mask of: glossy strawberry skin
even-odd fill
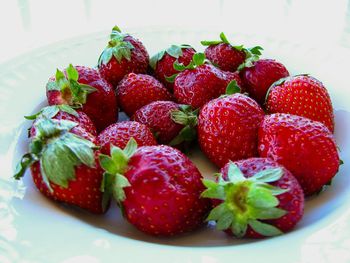
[[[132,72],[137,73],[146,73],[148,68],[149,60],[149,55],[147,51],[142,42],[135,38],[129,35],[127,35],[123,40],[129,42],[135,47],[131,51],[131,56],[130,60],[123,58],[120,63],[113,55],[108,64],[103,64],[99,65],[99,71],[102,77],[105,79],[115,88],[125,75]]]
[[[263,222],[273,225],[283,232],[287,232],[294,228],[297,223],[301,220],[304,212],[304,194],[300,185],[292,173],[278,163],[272,160],[264,158],[251,158],[234,162],[242,172],[246,178],[248,178],[259,172],[267,169],[282,168],[283,172],[283,176],[277,181],[270,184],[283,189],[289,189],[286,193],[281,194],[277,196],[279,203],[278,208],[285,210],[287,214],[277,219],[269,220],[263,220]],[[250,238],[261,238],[264,236],[254,231],[249,225],[245,237]],[[227,176],[228,172],[229,162],[220,171],[226,181],[228,180]],[[221,203],[223,201],[215,200],[213,202],[215,206]],[[228,230],[227,233],[232,234],[231,230]]]
[[[171,147],[162,145],[160,146],[146,146],[138,148],[135,154],[130,158],[127,171],[124,175],[129,181],[132,186],[124,188],[126,197],[122,204],[125,212],[126,219],[140,230],[151,235],[164,236],[170,236],[190,231],[197,228],[202,225],[209,208],[209,204],[208,200],[200,198],[200,194],[204,190],[204,186],[201,181],[202,177],[199,171],[189,159],[179,151]]]
[[[306,118],[288,114],[278,113],[266,116],[259,129],[259,156],[269,158],[275,160],[287,168],[298,180],[304,191],[305,195],[311,195],[321,190],[324,185],[330,182],[337,172],[339,167],[339,157],[336,144],[333,136],[325,125],[321,123]]]
[[[157,62],[156,67],[154,71],[154,74],[158,80],[160,80],[169,91],[172,92],[173,90],[173,83],[167,81],[166,78],[178,73],[178,71],[174,69],[173,65],[176,60],[179,61],[177,62],[186,66],[191,62],[192,58],[196,51],[192,48],[182,48],[182,56],[181,56],[177,59],[173,57],[167,53],[165,53],[161,60]]]
[[[40,171],[40,162],[35,162],[31,167],[31,172],[34,183],[40,192],[50,199],[61,202],[77,206],[87,210],[92,213],[101,214],[105,212],[102,206],[102,198],[103,194],[100,190],[100,186],[102,181],[102,176],[103,172],[98,163],[98,157],[99,151],[95,151],[95,168],[91,168],[83,164],[80,165],[75,168],[75,180],[69,181],[68,187],[65,189],[51,182],[50,185],[53,190],[51,193],[43,181],[41,172]],[[91,141],[96,144],[96,138],[85,130],[79,126],[78,126],[71,130],[75,134]],[[36,132],[35,129],[31,129],[34,136]]]
[[[172,96],[164,86],[157,80],[153,77],[148,75],[140,74],[130,73],[121,81],[117,87],[116,91],[119,105],[128,116],[133,116],[134,112],[143,106],[148,104],[154,101],[163,100],[172,100]]]
[[[100,75],[97,70],[88,67],[82,66],[77,66],[75,67],[79,74],[78,82],[82,84],[87,84],[98,90],[87,95],[87,99],[86,103],[82,106],[81,110],[88,115],[95,125],[97,130],[100,131],[110,124],[116,122],[118,118],[118,109],[116,97],[112,86],[107,83]],[[47,90],[46,93],[49,105],[68,104],[61,95],[61,92],[56,90]],[[51,77],[48,82],[55,81],[55,77]]]
[[[253,63],[253,67],[244,68],[240,73],[241,78],[250,96],[254,99],[261,105],[263,105],[265,101],[266,94],[270,86],[276,81],[282,78],[289,76],[289,72],[288,71],[283,64],[274,60],[270,59],[261,59]]]
[[[202,107],[206,103],[211,100],[218,97],[225,92],[227,86],[230,81],[234,79],[238,78],[237,75],[233,75],[233,73],[221,71],[213,66],[208,64],[204,64],[193,69],[189,69],[185,70],[178,75],[175,79],[174,88],[174,95],[178,103],[189,105],[191,105],[194,109]]]
[[[110,148],[111,144],[120,148],[123,149],[131,138],[134,138],[139,146],[143,146],[156,145],[157,143],[150,129],[144,124],[133,121],[124,121],[113,124],[109,126],[104,130],[100,133],[97,139],[98,143],[101,147],[101,152],[105,154],[110,154]]]
[[[271,87],[266,102],[266,108],[269,113],[287,113],[309,118],[313,120],[318,121],[326,125],[332,133],[334,130],[334,118],[333,109],[330,97],[326,89],[322,83],[313,77],[305,75],[299,75],[285,80],[282,84]]]
[[[222,70],[226,71],[235,72],[239,66],[240,65],[245,61],[246,56],[244,51],[240,51],[234,48],[230,45],[226,43],[220,43],[220,44],[208,46],[205,50],[205,54],[206,56],[211,62]]]
[[[215,164],[220,167],[224,165],[230,160],[234,161],[246,158],[253,157],[258,155],[257,143],[258,135],[258,128],[264,117],[264,112],[254,100],[242,94],[237,93],[226,97],[213,100],[206,104],[200,111],[198,123],[198,134],[199,144],[202,150],[209,159]]]
[[[179,109],[179,104],[171,101],[156,101],[144,106],[135,112],[132,119],[136,121],[144,124],[148,126],[152,130],[154,134],[157,134],[157,139],[160,144],[167,144],[173,140],[185,126],[174,122],[171,117],[171,112]]]

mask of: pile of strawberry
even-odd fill
[[[304,210],[304,197],[319,193],[335,176],[341,163],[333,134],[334,128],[333,110],[329,94],[322,83],[309,75],[290,76],[285,66],[272,59],[260,59],[262,48],[258,46],[251,48],[231,44],[222,32],[219,40],[201,42],[206,48],[204,53],[198,53],[189,45],[174,45],[156,54],[150,60],[146,49],[140,41],[114,27],[107,46],[99,58],[97,68],[70,65],[63,71],[58,70],[47,82],[46,93],[49,106],[43,108],[36,114],[25,118],[34,120],[29,133],[29,152],[22,157],[14,176],[17,180],[24,175],[26,168],[30,167],[33,180],[40,192],[51,199],[77,206],[97,214],[105,213],[114,199],[128,221],[140,230],[151,235],[170,236],[196,229],[208,221],[215,221],[217,228],[237,237],[256,238],[279,235],[292,229],[301,220]],[[198,169],[183,152],[193,148],[196,141],[207,158],[221,169],[214,180],[204,180]],[[119,109],[129,116],[130,120],[117,122]]]

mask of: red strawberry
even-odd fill
[[[176,61],[186,66],[191,62],[192,58],[195,53],[195,51],[191,46],[187,45],[182,45],[178,46],[176,45],[172,45],[167,49],[160,52],[153,56],[150,60],[150,65],[153,70],[156,77],[159,80],[167,87],[169,91],[173,92],[173,83],[166,81],[166,77],[174,75],[179,72],[173,67],[174,62]]]
[[[172,96],[164,86],[157,80],[153,77],[148,75],[131,73],[124,77],[117,87],[116,91],[118,100],[120,106],[124,111],[127,115],[132,116],[134,112],[143,106],[148,104],[154,101],[163,100],[171,100]]]
[[[98,151],[96,151],[96,138],[74,122],[66,120],[61,120],[49,119],[44,116],[39,118],[34,122],[29,146],[30,152],[24,155],[16,170],[15,178],[20,179],[24,174],[26,168],[30,166],[34,183],[41,193],[51,199],[74,205],[82,208],[94,213],[104,213],[108,204],[108,199],[103,204],[103,195],[100,191],[100,186],[102,182],[102,171],[97,162]]]
[[[99,134],[98,139],[98,143],[101,147],[101,152],[105,154],[109,154],[111,145],[119,147],[123,149],[131,138],[135,139],[138,145],[143,146],[156,145],[157,143],[150,129],[144,124],[133,121],[124,121],[113,124],[109,126]]]
[[[310,195],[320,191],[325,184],[329,183],[336,174],[339,168],[340,161],[335,141],[333,136],[326,126],[321,123],[306,118],[288,114],[278,113],[266,116],[259,129],[259,153],[261,157],[266,157],[275,160],[290,170],[300,183],[304,191],[305,195]]]
[[[95,69],[82,66],[73,67],[70,63],[69,67],[63,73],[57,69],[56,76],[49,79],[46,88],[47,92],[46,93],[49,105],[54,105],[67,104],[75,108],[81,108],[81,110],[89,116],[94,123],[98,131],[100,131],[110,124],[116,122],[118,117],[118,110],[115,93],[112,88],[99,74]]]
[[[257,156],[258,152],[257,146],[258,134],[258,128],[264,117],[264,112],[254,100],[242,94],[237,93],[235,94],[215,99],[204,105],[199,114],[198,127],[198,134],[199,144],[202,150],[211,161],[221,168],[224,165],[230,160],[234,161],[250,157]]]
[[[216,228],[239,237],[258,238],[279,235],[294,228],[303,216],[304,200],[303,192],[298,182],[292,174],[282,166],[273,160],[262,158],[251,158],[249,159],[227,163],[221,170],[217,182],[206,180],[204,182],[208,190],[202,193],[202,197],[212,198],[213,203],[215,207],[208,216],[207,220],[212,220],[216,221]]]
[[[143,44],[137,39],[128,34],[123,34],[116,25],[112,30],[108,44],[104,51],[101,54],[98,61],[98,67],[102,77],[106,79],[113,87],[116,87],[121,79],[127,74],[132,72],[139,73],[146,73],[148,67],[149,61],[149,56],[147,51]]]
[[[247,65],[240,73],[240,75],[248,92],[250,96],[254,99],[262,106],[265,100],[266,94],[270,86],[276,81],[282,78],[289,76],[289,72],[288,71],[283,64],[271,59],[262,59]]]
[[[266,100],[266,108],[269,113],[287,113],[309,118],[313,120],[321,122],[327,126],[332,133],[334,130],[334,118],[333,109],[330,97],[326,89],[322,83],[313,77],[306,75],[299,75],[297,76],[289,77],[274,83],[269,90]]]
[[[259,46],[249,49],[244,48],[243,45],[237,46],[231,44],[227,39],[223,32],[220,35],[220,40],[210,41],[201,41],[201,44],[208,47],[205,50],[205,54],[208,59],[215,65],[222,70],[234,72],[238,69],[240,65],[244,64],[245,60],[254,57],[261,55],[262,48]]]
[[[157,139],[160,144],[169,144],[173,146],[178,145],[186,141],[192,141],[196,136],[196,131],[195,127],[197,124],[197,112],[193,112],[190,106],[185,105],[181,105],[171,101],[156,101],[144,106],[135,112],[132,119],[148,126],[156,135]]]
[[[179,151],[171,147],[162,145],[158,146],[144,146],[136,149],[137,146],[134,140],[131,140],[123,151],[120,148],[112,147],[111,152],[111,157],[104,155],[100,155],[100,161],[101,165],[106,171],[104,175],[106,183],[104,189],[115,197],[123,209],[126,219],[132,224],[140,230],[151,235],[164,236],[169,236],[193,230],[201,226],[209,208],[208,200],[204,199],[200,199],[200,195],[204,188],[201,174],[192,162],[183,154]]]
[[[64,120],[68,120],[74,122],[78,124],[76,127],[72,128],[73,132],[76,128],[78,126],[84,129],[91,134],[95,136],[97,135],[96,129],[94,125],[90,119],[85,113],[80,110],[75,110],[67,105],[63,104],[59,105],[48,106],[43,108],[37,113],[33,115],[29,116],[25,116],[26,119],[31,120],[35,120],[38,118],[45,117],[49,119]],[[31,131],[32,136],[35,129],[33,124]]]
[[[195,109],[201,107],[209,101],[220,96],[226,88],[230,82],[237,79],[237,75],[228,72],[224,72],[209,64],[205,64],[205,55],[202,53],[196,53],[193,57],[192,62],[187,66],[175,63],[174,66],[177,70],[182,71],[177,76],[176,74],[167,79],[171,81],[174,77],[174,95],[178,103],[189,105]],[[236,80],[234,84],[238,84]]]

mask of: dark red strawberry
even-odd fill
[[[145,125],[141,123],[133,121],[124,121],[113,124],[109,126],[99,134],[98,139],[98,143],[101,147],[101,152],[105,154],[109,154],[111,145],[119,147],[123,149],[131,138],[134,138],[139,146],[144,146],[157,145],[157,142],[152,133],[150,129]]]
[[[14,177],[18,180],[24,175],[26,168],[30,167],[34,183],[41,193],[51,199],[80,207],[94,213],[104,213],[108,204],[108,199],[103,204],[103,195],[100,189],[103,173],[97,161],[98,151],[96,151],[96,138],[74,122],[66,120],[49,119],[43,116],[34,121],[29,147],[30,151],[24,155],[17,167]]]
[[[157,80],[153,77],[148,75],[131,73],[124,77],[117,87],[116,91],[118,100],[120,106],[123,110],[128,116],[133,116],[134,112],[143,106],[148,104],[154,101],[163,100],[171,100],[172,96],[164,86]]]
[[[56,76],[50,78],[46,86],[46,93],[49,105],[54,105],[67,104],[75,108],[81,108],[82,111],[88,115],[95,125],[98,131],[100,131],[110,124],[116,122],[118,117],[118,108],[115,94],[112,87],[103,79],[95,69],[82,66],[73,67],[71,63],[67,69],[63,72],[57,69]]]
[[[64,120],[68,120],[77,123],[79,127],[84,129],[91,134],[95,136],[97,135],[96,129],[93,123],[90,119],[85,113],[80,110],[75,110],[67,105],[63,104],[59,105],[48,106],[43,108],[37,113],[33,115],[29,116],[25,116],[26,119],[31,120],[35,120],[39,118],[45,117],[49,119]],[[34,124],[31,129],[31,133],[34,133]],[[74,131],[77,127],[73,127],[72,130]]]
[[[143,44],[137,39],[128,34],[121,33],[121,31],[116,25],[112,30],[109,41],[107,46],[101,54],[98,61],[98,68],[100,72],[102,77],[106,79],[113,87],[116,87],[121,79],[126,75],[131,72],[140,73],[146,73],[148,67],[149,61],[149,56],[147,51]]]
[[[279,62],[271,59],[261,59],[250,64],[246,65],[244,69],[239,73],[247,90],[250,96],[257,101],[260,105],[264,104],[267,91],[272,84],[282,78],[289,76],[289,73],[285,66]]]
[[[336,144],[333,135],[326,126],[321,123],[306,118],[288,114],[278,113],[266,116],[259,129],[259,153],[261,157],[266,157],[274,160],[287,168],[298,180],[304,191],[305,195],[310,195],[320,191],[325,184],[329,183],[336,174],[339,168],[340,162]]]
[[[209,204],[208,200],[199,198],[204,187],[201,174],[192,162],[186,156],[176,149],[171,147],[162,145],[158,146],[144,146],[137,149],[136,141],[131,140],[122,152],[121,148],[112,147],[111,152],[111,157],[104,155],[100,155],[100,160],[101,166],[105,169],[104,180],[105,183],[104,188],[106,192],[113,194],[124,211],[124,215],[128,221],[140,230],[150,235],[165,236],[170,236],[193,230],[202,225],[204,219],[208,212]]]
[[[186,105],[181,105],[171,101],[156,101],[144,106],[135,112],[132,119],[148,126],[156,136],[157,140],[160,144],[169,144],[173,146],[178,145],[184,142],[190,142],[196,138],[196,129],[198,112],[192,111],[191,107]]]
[[[193,57],[192,62],[187,66],[182,65],[175,62],[174,67],[181,72],[168,78],[170,81],[174,79],[174,95],[178,103],[189,105],[195,109],[201,107],[209,101],[220,96],[231,81],[235,80],[235,84],[237,84],[238,77],[233,73],[221,71],[221,70],[209,64],[205,64],[205,55],[202,53],[196,53]]]
[[[227,163],[221,170],[216,182],[205,180],[204,183],[207,187],[206,191],[202,193],[202,197],[211,198],[215,207],[206,219],[216,221],[216,225],[217,229],[222,230],[237,237],[259,238],[279,235],[289,231],[301,220],[304,210],[304,195],[300,185],[291,172],[273,160],[262,158],[251,158],[249,159]]]
[[[330,97],[324,85],[316,79],[307,75],[297,75],[299,76],[288,77],[274,83],[269,90],[266,100],[266,108],[269,113],[287,113],[309,118],[313,120],[321,122],[327,126],[331,132],[334,132],[334,118],[333,109]]]
[[[161,51],[155,55],[150,59],[150,67],[154,70],[154,74],[158,80],[160,80],[168,89],[171,93],[173,90],[173,83],[167,81],[166,78],[175,74],[179,72],[173,67],[174,62],[176,61],[186,66],[191,62],[192,58],[196,51],[189,45],[171,45],[168,49]]]
[[[216,66],[222,70],[234,72],[238,69],[240,65],[243,65],[247,58],[251,60],[252,57],[257,58],[261,53],[262,47],[258,46],[248,49],[241,45],[237,46],[230,43],[226,37],[223,32],[220,35],[220,40],[208,41],[201,41],[201,44],[208,47],[205,50],[205,54],[208,59]]]
[[[253,157],[258,155],[257,143],[258,137],[258,128],[264,117],[264,112],[254,100],[242,94],[237,93],[235,94],[215,99],[203,106],[200,112],[198,123],[198,134],[199,144],[202,150],[209,159],[215,164],[220,167],[224,165],[230,160],[234,161],[246,158]]]

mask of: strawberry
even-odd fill
[[[269,90],[266,100],[266,108],[269,113],[287,113],[309,118],[313,120],[321,122],[327,126],[331,132],[334,132],[334,118],[333,109],[330,97],[324,85],[316,79],[307,75],[297,75],[299,76],[288,77],[280,80],[274,83]]]
[[[271,59],[261,59],[250,64],[246,65],[244,69],[239,73],[250,96],[254,99],[262,106],[265,101],[266,93],[271,85],[276,81],[282,78],[289,76],[289,73],[285,66],[279,62]]]
[[[174,68],[181,72],[167,78],[170,81],[174,80],[174,95],[178,103],[189,105],[195,109],[201,107],[209,101],[220,96],[232,80],[237,84],[237,75],[229,72],[225,72],[209,64],[205,64],[205,55],[202,53],[196,53],[193,57],[192,62],[186,66],[174,62]]]
[[[123,79],[118,85],[116,90],[118,101],[120,106],[128,116],[133,116],[134,112],[143,106],[148,104],[154,101],[163,100],[171,100],[172,96],[164,86],[157,80],[153,77],[148,75],[140,74],[130,73],[123,78]]]
[[[174,62],[176,61],[186,66],[190,63],[195,52],[195,50],[189,45],[182,44],[184,45],[172,45],[167,49],[159,52],[153,56],[150,60],[150,65],[154,72],[154,74],[158,80],[160,80],[171,93],[173,90],[173,83],[167,81],[166,78],[167,77],[175,74],[179,72],[173,67]]]
[[[230,160],[234,161],[250,157],[257,156],[258,152],[257,148],[258,132],[258,128],[264,117],[264,113],[260,106],[252,99],[240,93],[234,94],[215,99],[204,105],[200,111],[198,123],[198,138],[200,147],[207,157],[215,164],[220,167],[224,165]]]
[[[118,109],[115,94],[112,87],[100,76],[97,70],[83,66],[78,66],[74,67],[71,63],[63,72],[57,69],[55,77],[50,78],[46,86],[46,93],[49,105],[54,105],[67,104],[75,108],[81,108],[82,111],[88,115],[95,125],[98,131],[100,131],[110,124],[116,122],[118,117]]]
[[[201,226],[210,206],[208,200],[199,198],[204,187],[201,174],[192,162],[183,154],[178,150],[171,147],[162,145],[158,146],[144,146],[136,149],[137,146],[135,141],[131,140],[123,151],[116,147],[111,147],[111,157],[104,155],[100,155],[100,160],[101,166],[105,169],[104,178],[104,191],[112,195],[116,198],[124,213],[125,218],[133,225],[140,230],[150,235],[163,236],[170,236],[193,230]]]
[[[121,33],[121,31],[116,25],[112,30],[108,44],[101,54],[98,61],[98,68],[101,75],[104,78],[115,88],[118,84],[121,79],[127,74],[132,72],[139,73],[146,73],[148,68],[149,60],[149,56],[147,51],[143,44],[137,39],[128,34]]]
[[[31,120],[35,120],[39,118],[45,117],[49,119],[64,120],[68,120],[77,123],[77,127],[78,126],[84,129],[91,134],[95,136],[97,135],[96,129],[93,123],[90,119],[85,113],[80,110],[75,110],[67,105],[63,104],[59,105],[48,106],[43,108],[37,113],[33,115],[29,116],[25,116],[26,119]],[[34,124],[31,129],[31,133],[34,133]],[[76,130],[76,127],[73,127],[72,130]]]
[[[304,203],[304,196],[300,185],[291,172],[273,160],[262,158],[251,158],[249,159],[227,163],[221,170],[221,174],[218,175],[217,183],[206,179],[204,182],[207,188],[202,194],[202,197],[210,198],[215,207],[210,213],[207,219],[215,221],[217,229],[222,230],[237,237],[258,238],[279,235],[294,228],[296,224],[300,221],[303,215]]]
[[[138,145],[143,146],[156,145],[157,143],[150,129],[145,125],[141,123],[133,121],[124,121],[113,124],[109,126],[104,130],[100,133],[97,139],[98,143],[101,147],[101,152],[105,154],[109,154],[111,145],[119,146],[120,148],[124,148],[129,140],[134,137]]]
[[[304,191],[305,195],[311,195],[321,190],[325,184],[329,183],[336,174],[339,168],[340,161],[335,141],[333,136],[326,126],[321,123],[302,117],[294,115],[279,113],[267,115],[263,121],[259,129],[259,153],[261,157],[266,157],[274,160],[287,168],[298,180]]]
[[[196,138],[196,131],[195,127],[197,124],[197,119],[198,111],[192,111],[191,107],[186,105],[181,105],[171,101],[156,101],[144,106],[135,112],[132,119],[148,126],[156,136],[159,143],[162,144],[169,144],[173,146],[178,145],[184,142],[190,142]]]
[[[98,151],[96,149],[96,138],[91,134],[74,122],[62,119],[63,120],[50,119],[44,116],[42,116],[33,123],[29,147],[30,151],[23,156],[17,167],[14,177],[19,180],[23,175],[26,169],[30,167],[34,183],[41,193],[51,199],[76,206],[98,214],[105,212],[108,204],[108,199],[103,204],[103,195],[100,189],[103,173],[97,162]]]
[[[252,60],[253,57],[256,60],[261,53],[262,47],[258,46],[248,49],[242,45],[236,46],[238,45],[232,45],[228,40],[223,32],[220,35],[220,40],[208,41],[201,41],[201,44],[208,47],[205,50],[205,54],[208,59],[216,66],[222,70],[226,71],[235,72],[241,64],[243,66],[246,60]]]

